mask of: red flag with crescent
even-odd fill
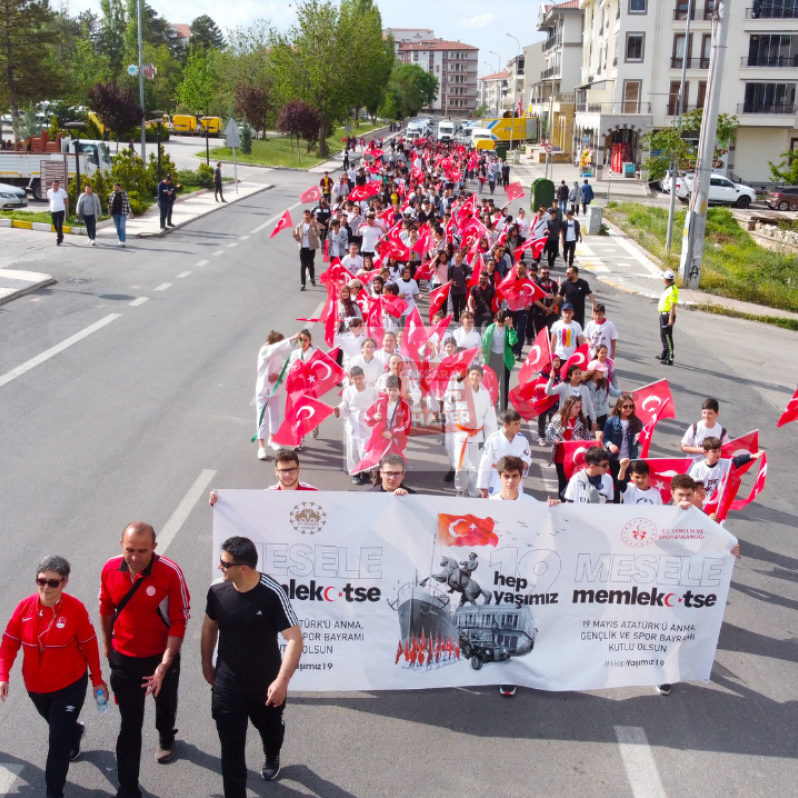
[[[659,491],[664,505],[671,501],[671,479],[678,474],[686,474],[694,463],[693,458],[643,458],[650,468],[649,487]]]
[[[578,366],[583,371],[585,371],[589,361],[589,348],[587,342],[576,349],[563,366],[561,370],[561,379],[565,380],[568,369],[572,366]]]
[[[601,443],[597,441],[566,441],[561,444],[564,448],[564,457],[563,466],[566,477],[569,479],[578,471],[586,468],[585,454],[588,448],[597,447],[602,447]]]
[[[441,399],[445,392],[451,378],[461,374],[477,356],[479,351],[478,346],[444,358],[434,369],[430,371],[427,380],[431,392],[436,398]]]
[[[286,403],[286,411],[283,423],[273,437],[274,442],[282,446],[293,447],[300,445],[302,438],[316,428],[333,412],[332,408],[306,394],[299,397],[295,403],[289,394]]]
[[[662,379],[632,391],[632,396],[635,402],[637,416],[645,425],[659,407],[664,403],[666,399],[671,399],[665,413],[660,415],[660,419],[675,418],[675,411],[673,399],[667,379]]]
[[[749,471],[757,461],[752,460],[737,468],[732,465],[723,482],[717,491],[714,500],[705,504],[704,511],[708,513],[717,513],[719,522],[727,519],[729,511],[740,511],[753,501],[765,487],[767,471],[767,457],[764,453],[759,460],[759,470],[756,481],[751,492],[747,498],[736,500],[741,484],[743,475]]]
[[[509,392],[509,399],[513,406],[525,420],[531,421],[557,404],[559,396],[547,396],[544,391],[548,381],[542,376],[533,381],[518,385]]]
[[[511,202],[516,200],[526,195],[525,194],[522,186],[520,182],[509,183],[506,187],[507,201]]]
[[[777,427],[780,428],[788,423],[789,423],[798,419],[798,391],[797,389],[777,423]]]
[[[671,398],[666,398],[664,402],[660,404],[643,427],[639,435],[640,451],[640,458],[647,458],[654,431],[657,424],[667,411],[671,402]]]
[[[545,247],[548,237],[544,237],[537,239],[528,239],[522,244],[515,249],[515,263],[520,262],[523,252],[530,249],[533,259],[536,260],[539,258]]]
[[[310,395],[317,399],[322,397],[328,391],[342,381],[345,376],[345,372],[335,361],[332,357],[318,348],[306,363],[309,374],[311,378]]]
[[[290,214],[290,210],[286,210],[277,222],[275,227],[270,236],[270,239],[274,238],[280,231],[288,227],[293,227],[292,220]]]
[[[494,531],[495,523],[492,518],[480,518],[472,514],[456,515],[438,513],[438,522],[437,542],[441,545],[458,547],[469,546],[497,546],[499,541],[498,536]]]
[[[300,202],[305,203],[315,202],[322,198],[322,194],[319,186],[313,186],[300,195]]]
[[[498,304],[503,300],[507,302],[508,308],[512,311],[516,311],[524,309],[531,303],[539,300],[545,297],[545,292],[529,278],[511,280],[508,284],[506,279],[500,285],[496,293],[496,300]]]
[[[488,391],[494,405],[497,403],[499,394],[499,383],[495,371],[487,366],[483,366],[483,375],[482,384]]]
[[[721,458],[732,458],[745,453],[754,454],[759,451],[759,441],[758,430],[754,430],[723,445],[721,451]]]
[[[548,328],[544,326],[538,334],[518,374],[518,379],[521,384],[529,382],[536,379],[541,370],[549,365],[551,361],[550,338]]]
[[[429,293],[429,299],[430,303],[429,310],[429,318],[431,322],[433,317],[443,306],[444,308],[449,296],[451,286],[447,283]]]

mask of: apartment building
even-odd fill
[[[509,74],[507,70],[502,71],[478,78],[478,107],[488,107],[488,114],[498,116],[501,110],[504,106],[504,102],[509,90]]]
[[[686,60],[685,109],[690,110],[705,105],[711,45],[711,21],[714,10],[714,0],[579,0],[584,17],[580,84],[576,88],[576,109],[573,138],[575,146],[590,146],[599,164],[612,161],[614,169],[624,162],[640,163],[646,158],[640,141],[646,133],[670,125],[676,115],[682,68]],[[730,151],[728,161],[731,172],[745,180],[770,180],[768,161],[777,162],[784,151],[798,148],[798,127],[796,121],[796,86],[798,82],[798,0],[746,0],[751,6],[735,6],[729,22],[727,49],[722,79],[719,112],[736,115],[741,123],[735,147]],[[688,15],[690,19],[690,35],[686,35]]]
[[[439,93],[429,111],[438,111],[446,115],[465,115],[477,108],[477,94],[478,48],[464,43],[434,38],[434,31],[425,29],[406,29],[388,28],[383,33],[394,37],[397,56],[402,63],[418,64],[439,79]]]
[[[542,4],[539,10],[537,29],[547,37],[540,45],[543,65],[530,89],[530,99],[531,113],[541,119],[541,134],[555,146],[565,152],[572,152],[575,109],[575,88],[581,82],[583,34],[583,12],[579,5],[579,0],[569,0],[559,4]]]

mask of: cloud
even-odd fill
[[[458,27],[472,29],[480,29],[488,27],[494,23],[494,15],[491,13],[487,13],[460,20],[456,23]]]

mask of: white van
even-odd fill
[[[489,148],[493,146],[494,137],[490,130],[486,128],[477,127],[469,129],[470,136],[469,143],[475,148],[479,149],[478,142],[490,142],[490,146]],[[487,145],[483,144],[483,148]]]
[[[454,123],[450,121],[441,121],[438,126],[438,132],[437,137],[439,141],[452,141],[454,138]]]

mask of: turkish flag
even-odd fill
[[[764,453],[759,460],[759,470],[756,481],[751,492],[747,498],[735,500],[741,486],[742,478],[754,465],[757,461],[751,461],[737,468],[732,467],[716,493],[716,498],[712,501],[705,504],[704,509],[708,514],[717,513],[719,522],[727,519],[729,511],[740,511],[753,501],[765,487],[767,471],[767,457]]]
[[[551,361],[550,339],[548,328],[544,326],[538,334],[518,374],[518,379],[521,384],[529,382],[537,378],[540,371],[545,367],[549,365]]]
[[[530,238],[515,249],[515,261],[519,262],[524,251],[531,250],[532,257],[535,261],[539,258],[545,247],[548,237],[544,237],[534,240]]]
[[[731,458],[746,453],[755,454],[759,449],[758,430],[754,430],[723,445],[721,451],[721,458]]]
[[[667,398],[655,411],[651,416],[642,429],[639,437],[640,449],[640,457],[644,459],[648,456],[650,446],[654,430],[661,417],[666,413],[671,402],[671,398]]]
[[[510,402],[526,421],[530,421],[552,408],[559,400],[559,396],[546,396],[545,390],[548,380],[542,376],[533,381],[521,384],[511,390],[509,394]]]
[[[494,406],[498,400],[499,390],[499,382],[496,374],[489,366],[483,366],[483,375],[482,384],[488,391]]]
[[[649,486],[659,491],[664,505],[671,501],[671,479],[678,474],[686,474],[694,462],[692,458],[643,458],[650,468]]]
[[[312,380],[312,376],[308,368],[307,362],[300,360],[296,360],[290,367],[286,376],[286,391],[289,396],[294,395],[300,395],[310,390]]]
[[[430,390],[436,398],[441,399],[445,392],[451,378],[461,374],[477,356],[479,349],[475,347],[444,358],[428,375],[427,380]]]
[[[445,334],[454,316],[450,314],[440,321],[434,324],[429,330],[429,338],[431,339],[433,335],[437,335],[439,345],[444,341],[446,336]]]
[[[666,399],[670,399],[667,411],[659,419],[675,418],[675,411],[673,399],[667,379],[663,379],[632,391],[632,395],[636,408],[635,413],[645,425],[659,407],[664,403]]]
[[[329,250],[329,239],[324,241],[323,256],[323,263],[330,263]]]
[[[350,271],[343,267],[339,259],[336,257],[331,260],[329,268],[324,271],[320,276],[320,282],[327,283],[341,284],[347,282],[355,278]]]
[[[345,371],[335,362],[335,358],[317,348],[312,357],[305,363],[311,378],[310,395],[316,398],[320,398],[328,391],[342,381],[345,376]]]
[[[450,293],[451,286],[448,283],[436,289],[432,290],[429,294],[430,305],[429,308],[429,318],[431,322],[433,317],[441,308],[445,307]]]
[[[561,444],[564,448],[564,457],[563,466],[566,477],[570,479],[574,473],[587,467],[585,457],[585,453],[588,448],[603,446],[599,441],[584,441],[578,440],[576,441],[566,441]]]
[[[290,215],[290,211],[287,209],[277,222],[275,227],[270,236],[270,239],[274,238],[280,231],[288,227],[293,227],[293,223]]]
[[[411,253],[407,246],[403,242],[397,243],[392,240],[388,252],[388,256],[398,261],[405,262],[409,261],[411,258]]]
[[[313,186],[300,195],[300,202],[305,203],[315,202],[322,198],[322,193],[319,186]]]
[[[507,201],[511,202],[525,196],[523,188],[520,182],[509,183],[506,187]]]
[[[433,261],[429,261],[421,265],[416,270],[415,279],[416,281],[423,280],[431,280],[433,273]]]
[[[332,347],[337,330],[339,325],[338,302],[335,297],[328,297],[329,309],[325,318],[325,341],[328,346]]]
[[[497,546],[499,541],[498,536],[494,531],[495,521],[490,518],[480,518],[472,514],[454,515],[438,513],[438,526],[437,541],[439,545],[456,547],[471,546]]]
[[[738,511],[742,509],[753,501],[765,487],[767,472],[767,455],[763,454],[759,461],[759,471],[754,485],[751,492],[747,498],[731,502],[730,510]],[[744,470],[748,471],[751,467],[752,463],[748,463]]]
[[[370,196],[367,192],[365,186],[357,186],[352,190],[348,196],[349,199],[353,201],[361,201],[366,199]]]
[[[546,295],[531,279],[526,278],[524,279],[516,279],[507,284],[506,279],[501,283],[496,295],[498,303],[502,300],[506,301],[509,309],[512,311],[516,311],[524,309],[532,302],[539,300]]]
[[[788,423],[789,423],[798,419],[798,389],[796,391],[786,408],[784,412],[777,423],[778,429]]]
[[[401,297],[389,295],[383,295],[379,298],[381,299],[383,312],[387,313],[394,318],[400,318],[408,306],[408,302]]]
[[[412,250],[420,254],[422,254],[430,248],[432,235],[430,229],[427,227],[423,227],[418,239],[412,247]],[[418,273],[415,278],[418,279]]]
[[[308,395],[302,395],[296,403],[289,396],[287,400],[285,418],[277,432],[273,436],[273,440],[280,445],[290,447],[300,446],[301,439],[324,421],[333,412],[332,408],[320,402]]]
[[[583,371],[585,371],[589,361],[589,345],[586,343],[576,349],[563,366],[561,370],[561,379],[565,381],[568,369],[572,366],[577,366]]]

